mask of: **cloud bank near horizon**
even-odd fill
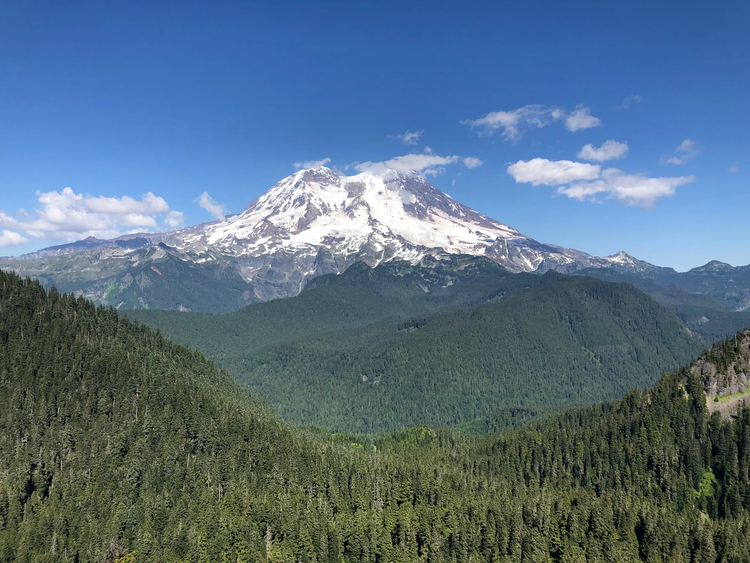
[[[5,228],[0,242],[1,246],[14,246],[27,243],[28,239],[18,233],[40,239],[62,241],[78,240],[86,237],[109,238],[136,232],[149,232],[159,229],[174,229],[184,224],[183,212],[172,210],[163,198],[148,192],[138,200],[128,196],[118,197],[93,196],[75,193],[69,186],[60,191],[37,192],[38,207],[32,215],[21,208],[15,218],[0,209],[0,227]]]

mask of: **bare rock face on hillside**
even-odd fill
[[[708,408],[712,412],[716,411],[720,412],[725,416],[731,416],[744,404],[750,404],[750,328],[733,337],[715,345],[691,365],[690,372],[700,379],[707,397]]]

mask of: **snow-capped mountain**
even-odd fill
[[[300,171],[282,180],[238,215],[169,233],[129,235],[112,241],[94,239],[47,249],[22,258],[40,263],[35,267],[16,258],[11,268],[28,275],[48,276],[58,284],[61,271],[75,260],[85,271],[79,277],[90,283],[98,280],[99,294],[83,293],[104,302],[116,305],[101,287],[111,288],[123,269],[141,268],[139,276],[153,276],[159,269],[141,270],[150,261],[170,259],[197,266],[220,267],[223,274],[232,269],[252,290],[252,295],[244,300],[264,300],[297,294],[309,279],[325,273],[339,273],[358,260],[374,266],[385,261],[404,260],[415,264],[428,257],[438,258],[450,254],[464,254],[487,257],[513,272],[557,270],[563,272],[614,266],[629,270],[650,266],[623,253],[603,258],[594,257],[580,251],[540,243],[457,202],[414,173],[403,173],[389,170],[344,176],[324,167]]]
[[[475,254],[498,238],[523,236],[513,229],[489,219],[454,201],[415,174],[388,172],[381,174],[364,173],[348,177],[339,175],[325,167],[296,172],[272,188],[240,214],[195,230],[189,229],[175,235],[182,238],[181,246],[213,248],[225,254],[245,256],[285,250],[296,252],[323,247],[336,247],[342,254],[357,254],[364,246],[381,255],[379,259],[413,259],[422,253],[422,248],[440,248],[452,253]]]
[[[457,202],[415,173],[401,173],[390,170],[380,173],[365,172],[352,176],[342,176],[327,168],[322,167],[300,171],[281,181],[239,214],[220,221],[182,230],[163,238],[164,242],[182,251],[199,254],[214,253],[248,259],[275,256],[294,257],[293,262],[305,276],[318,275],[320,258],[324,255],[345,266],[360,259],[372,266],[387,260],[405,260],[415,262],[427,255],[462,254],[486,256],[514,272],[552,269],[570,271],[593,266],[607,266],[614,262],[623,262],[624,252],[609,258],[596,258],[582,252],[539,243],[508,226],[487,217]]]

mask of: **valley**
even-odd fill
[[[540,244],[447,199],[413,176],[396,175],[382,185],[398,194],[419,192],[433,208],[403,207],[418,218],[457,209],[456,225],[490,225],[500,237],[471,253],[421,245],[392,246],[378,256],[366,243],[353,254],[325,254],[331,240],[288,254],[291,236],[273,230],[274,250],[263,256],[244,255],[233,246],[209,248],[210,233],[242,221],[231,218],[181,234],[201,249],[181,247],[177,235],[82,241],[2,263],[38,279],[0,270],[0,559],[11,561],[247,561],[270,562],[543,561],[747,561],[750,436],[750,333],[750,315],[724,296],[728,282],[686,289],[676,277],[657,277],[652,266],[621,253],[605,259]],[[284,209],[287,187],[312,215],[294,228],[299,236],[322,216],[305,172],[281,184],[263,230]],[[317,170],[313,187],[320,190],[320,173],[338,189],[351,190],[350,182]]]
[[[85,301],[43,290],[40,285],[0,272],[0,558],[13,561],[132,560],[372,561],[376,554],[388,561],[433,560],[556,560],[612,558],[621,560],[740,561],[748,559],[748,492],[750,408],[728,419],[708,413],[705,391],[722,382],[722,373],[742,374],[750,359],[750,334],[744,332],[709,349],[695,366],[674,370],[645,391],[628,391],[620,400],[570,410],[517,430],[480,437],[421,426],[372,439],[289,426],[196,352],[171,343],[150,330]]]
[[[691,333],[678,317],[641,292],[625,284],[610,284],[581,276],[512,274],[487,259],[460,257],[448,262],[437,261],[431,266],[414,267],[399,261],[372,269],[364,265],[353,266],[342,275],[317,278],[297,297],[252,305],[228,316],[158,311],[133,311],[126,314],[149,325],[177,342],[200,350],[252,391],[265,399],[283,418],[294,422],[367,433],[397,430],[420,424],[436,426],[463,424],[484,418],[500,408],[554,409],[615,398],[630,389],[648,387],[664,373],[688,361],[707,344],[697,335]]]

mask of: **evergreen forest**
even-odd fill
[[[157,329],[176,342],[204,352],[208,358],[231,373],[244,386],[261,397],[286,420],[339,430],[369,433],[401,430],[421,423],[432,426],[459,425],[472,431],[497,430],[559,409],[620,397],[630,389],[650,386],[666,372],[688,362],[708,344],[750,324],[750,313],[732,313],[710,298],[659,287],[652,297],[626,283],[607,283],[588,277],[557,274],[512,274],[487,259],[459,256],[418,266],[396,261],[372,268],[360,263],[340,274],[315,277],[298,297],[253,304],[233,314],[215,315],[166,311],[127,311],[127,315]],[[701,317],[710,306],[711,322],[686,323],[686,319]]]
[[[200,353],[171,342],[157,332],[79,298],[44,290],[39,283],[0,272],[0,560],[28,562],[206,562],[532,562],[549,561],[748,562],[750,551],[750,409],[742,406],[731,418],[710,413],[705,391],[714,378],[747,375],[750,333],[741,333],[704,352],[699,375],[694,365],[676,369],[645,390],[629,390],[618,400],[571,409],[505,432],[474,436],[446,428],[419,426],[376,437],[293,426],[283,420]]]

